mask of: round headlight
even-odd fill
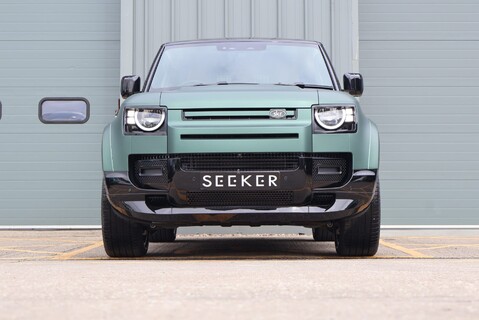
[[[151,132],[156,130],[160,128],[163,123],[165,119],[165,115],[162,109],[140,109],[135,111],[134,120],[135,118],[135,123],[137,127],[144,131]]]
[[[346,111],[342,108],[320,108],[315,111],[315,118],[318,124],[322,127],[327,130],[334,130],[340,128],[344,123],[346,119]]]

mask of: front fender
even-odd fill
[[[121,122],[117,117],[113,122],[106,126],[103,132],[102,145],[102,166],[104,172],[123,171],[128,171],[128,154],[130,153],[131,145],[131,138],[122,134]]]
[[[369,135],[369,148],[368,165],[368,169],[377,169],[379,168],[380,156],[380,143],[379,132],[377,127],[375,123],[371,121],[369,121],[370,122]]]
[[[102,139],[102,165],[103,171],[114,171],[114,163],[112,155],[111,133],[111,124],[108,124],[104,129]]]

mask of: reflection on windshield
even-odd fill
[[[167,46],[162,55],[151,84],[151,90],[192,86],[243,84],[269,84],[296,85],[306,87],[317,87],[332,88],[333,84],[319,47],[311,43],[279,43],[246,41],[244,42],[203,43],[196,43]]]

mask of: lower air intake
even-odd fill
[[[187,201],[189,206],[204,207],[229,207],[233,206],[254,207],[277,207],[293,205],[293,192],[289,191],[265,191],[261,192],[255,191],[257,192],[187,192]]]

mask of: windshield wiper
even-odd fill
[[[324,89],[331,90],[335,89],[331,86],[322,85],[312,84],[307,84],[298,82],[298,83],[291,84],[281,83],[276,83],[273,85],[290,86],[296,86],[300,88],[304,88],[319,89]]]
[[[258,85],[258,83],[244,82],[234,82],[218,81],[220,82],[212,83],[201,83],[190,85],[185,86],[187,87],[206,86],[225,85]]]

